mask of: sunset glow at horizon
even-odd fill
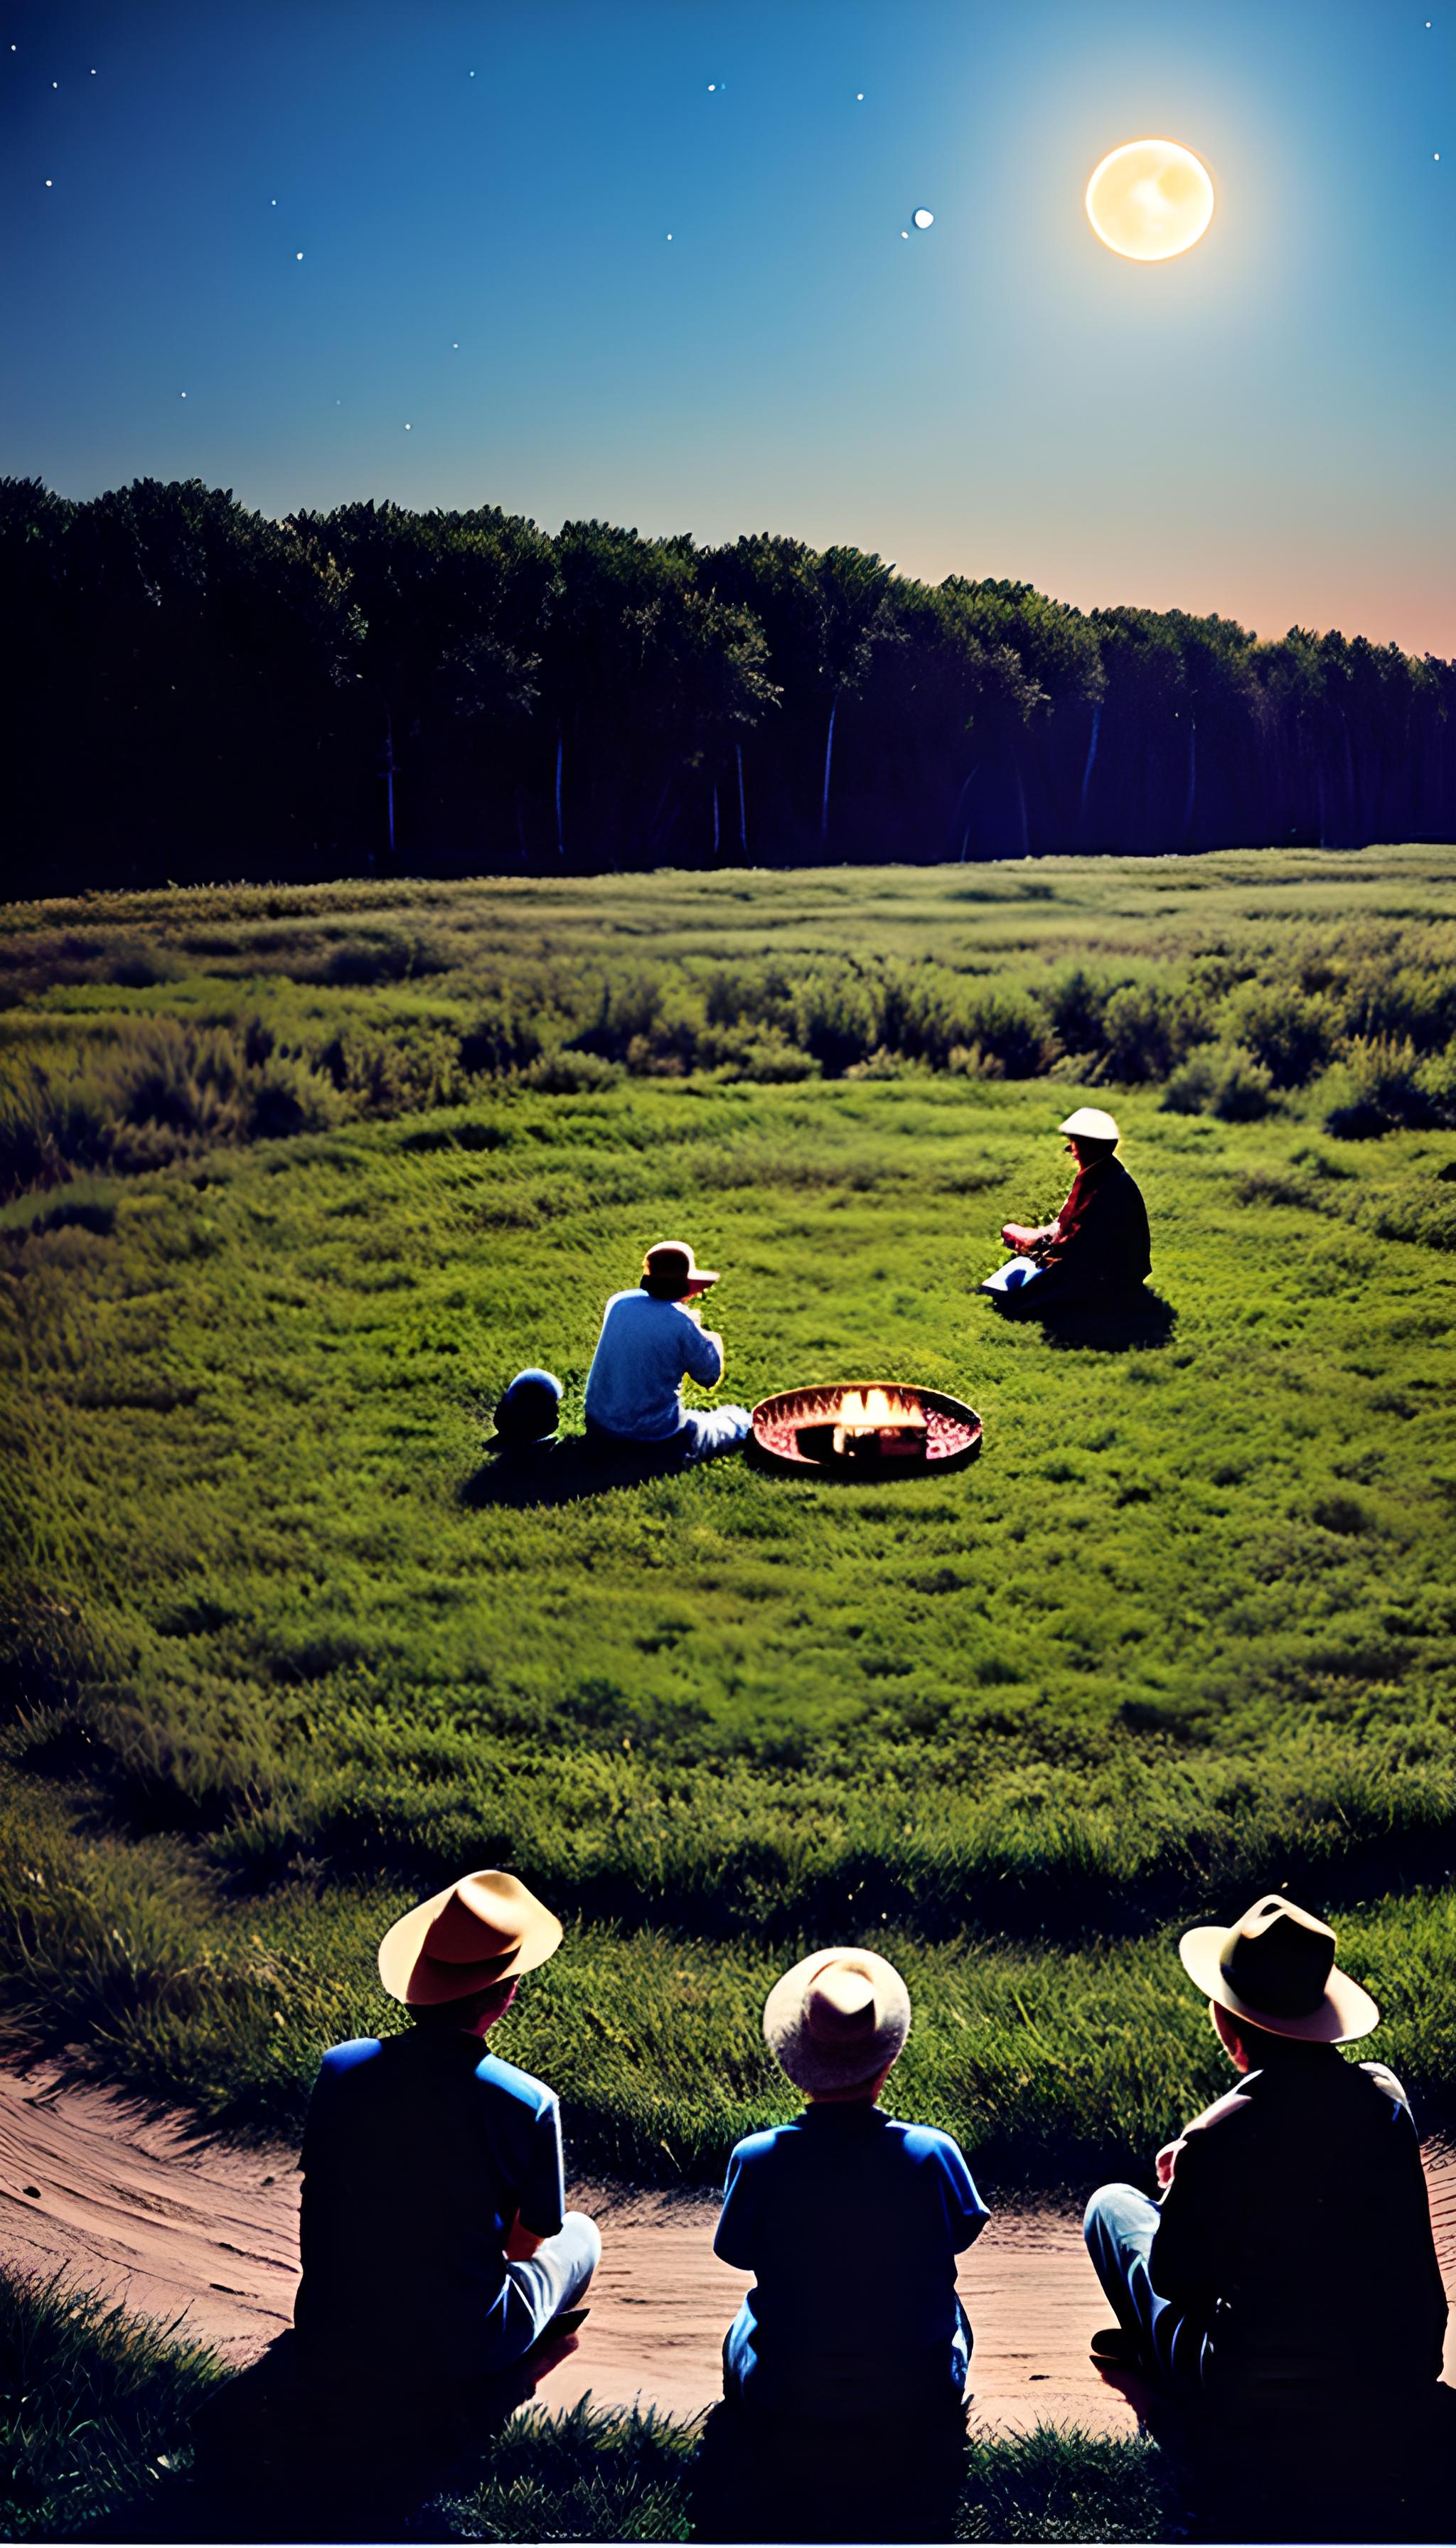
[[[1205,234],[1215,210],[1214,188],[1209,172],[1197,155],[1183,144],[1164,138],[1146,138],[1121,144],[1099,162],[1087,185],[1084,207],[1097,237],[1118,254],[1139,262],[1161,261],[1185,252]]]

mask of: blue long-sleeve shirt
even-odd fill
[[[586,1412],[589,1423],[616,1436],[642,1442],[666,1441],[679,1432],[685,1421],[680,1387],[685,1377],[711,1389],[723,1377],[721,1349],[680,1303],[662,1300],[639,1288],[615,1294],[607,1303],[587,1386]]]

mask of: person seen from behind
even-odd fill
[[[766,2041],[806,2103],[794,2120],[747,2138],[732,2151],[713,2251],[756,2278],[724,2341],[724,2396],[750,2418],[857,2428],[953,2411],[957,2420],[973,2339],[956,2289],[956,2257],[970,2246],[989,2218],[956,2141],[939,2130],[895,2120],[880,2109],[880,2094],[908,2036],[912,2012],[905,1984],[891,1963],[869,1951],[834,1948],[804,1957],[771,1991],[762,2019]]]
[[[691,1246],[680,1241],[661,1241],[647,1250],[640,1285],[609,1298],[586,1387],[587,1435],[600,1442],[657,1448],[667,1464],[699,1461],[736,1448],[752,1430],[750,1410],[732,1404],[706,1411],[684,1410],[681,1393],[685,1378],[711,1390],[720,1383],[724,1369],[723,1337],[704,1327],[697,1298],[720,1280],[718,1273],[697,1268]]]
[[[1112,1301],[1136,1293],[1151,1271],[1149,1228],[1142,1194],[1116,1153],[1122,1134],[1114,1118],[1102,1109],[1080,1107],[1059,1126],[1076,1170],[1068,1196],[1053,1221],[1034,1228],[1008,1222],[1000,1234],[1014,1256],[981,1284],[979,1290],[1037,1311],[1055,1306]]]
[[[1346,2396],[1356,2373],[1367,2405],[1428,2389],[1440,2377],[1447,2307],[1435,2251],[1416,2128],[1401,2082],[1380,2062],[1349,2063],[1339,2048],[1369,2035],[1380,2021],[1376,2002],[1335,1964],[1335,1933],[1282,1895],[1265,1895],[1232,1928],[1199,1927],[1182,1938],[1179,1954],[1239,2078],[1155,2157],[1160,2204],[1130,2184],[1105,2185],[1086,2207],[1085,2240],[1119,2324],[1093,2340],[1100,2359],[1137,2363],[1172,2392],[1280,2407]]]
[[[465,1876],[397,1920],[377,1950],[383,1988],[410,2012],[409,2030],[383,2040],[360,2037],[325,2052],[309,2107],[302,2153],[301,2281],[294,2314],[301,2355],[311,2372],[367,2395],[386,2386],[394,2406],[427,2425],[470,2419],[472,2405],[577,2305],[600,2257],[599,2234],[588,2215],[564,2209],[563,2151],[557,2097],[542,2082],[484,2049],[483,2039],[510,2008],[520,1978],[548,1960],[562,1941],[562,1925],[514,1874],[488,1868]]]

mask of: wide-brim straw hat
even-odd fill
[[[1264,1895],[1232,1928],[1201,1927],[1186,1933],[1178,1947],[1183,1965],[1200,1991],[1233,2016],[1271,2034],[1314,2043],[1347,2043],[1366,2037],[1379,2023],[1379,2008],[1369,1994],[1334,1964],[1335,1932],[1282,1896]]]
[[[1077,1108],[1057,1129],[1064,1135],[1091,1140],[1118,1142],[1121,1138],[1119,1127],[1112,1115],[1104,1110],[1090,1107]]]
[[[685,1242],[665,1240],[656,1243],[645,1252],[642,1281],[651,1288],[676,1298],[703,1291],[720,1281],[719,1272],[697,1267],[692,1247]]]
[[[853,2087],[872,2078],[897,2056],[908,2035],[912,2013],[908,1991],[902,1977],[886,1959],[866,1949],[835,1948],[816,1952],[800,1961],[775,1984],[766,2003],[763,2020],[764,2037],[790,2080],[810,2095]]]
[[[465,1876],[407,1913],[387,1932],[378,1949],[378,1970],[386,1992],[408,2006],[429,2006],[464,1997],[522,1974],[547,1960],[563,1940],[562,1924],[515,1875],[488,1868]]]

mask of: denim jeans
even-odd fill
[[[594,2222],[583,2212],[567,2211],[561,2231],[545,2239],[529,2259],[508,2261],[504,2337],[501,2363],[513,2361],[532,2348],[554,2318],[575,2307],[600,2260],[600,2237]]]
[[[587,1438],[604,1450],[637,1457],[645,1467],[666,1472],[710,1459],[737,1448],[752,1432],[752,1412],[739,1405],[727,1405],[708,1410],[689,1410],[678,1432],[656,1441],[639,1440],[629,1436],[614,1434],[588,1418],[586,1428]]]
[[[1206,2331],[1153,2288],[1149,2266],[1150,2252],[1160,2217],[1156,2205],[1131,2184],[1115,2183],[1102,2188],[1088,2201],[1083,2233],[1099,2280],[1123,2329],[1136,2341],[1149,2367],[1169,2388],[1186,2394],[1202,2389]]]

